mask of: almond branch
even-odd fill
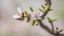
[[[45,25],[44,24],[41,19],[40,21],[39,19],[40,25],[40,26],[46,30],[48,32],[53,35],[58,36],[64,36],[64,34],[60,34],[60,32],[59,30],[56,34],[54,31],[54,27],[53,23],[51,23],[52,29],[52,30],[48,27]],[[46,7],[48,4],[50,6],[46,12],[45,10],[45,13],[40,17],[44,18],[45,18],[45,17],[48,13],[51,7],[51,0],[45,0],[46,4],[45,2]]]

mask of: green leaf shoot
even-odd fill
[[[30,11],[33,12],[34,12],[33,8],[31,7],[30,6]]]

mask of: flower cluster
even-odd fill
[[[30,7],[30,12],[29,13],[26,11],[21,11],[21,10],[18,6],[17,8],[17,14],[13,15],[13,18],[19,20],[26,18],[24,17],[28,18],[27,22],[31,21],[30,20],[34,21],[38,19],[43,19],[40,17],[44,14],[36,9],[32,10],[34,9]]]
[[[34,8],[30,7],[30,11],[29,12],[25,11],[21,11],[20,7],[17,7],[17,14],[13,15],[13,18],[18,20],[22,20],[22,21],[26,18],[27,18],[27,22],[29,22],[31,19],[33,21],[32,25],[33,25],[37,22],[35,21],[40,22],[37,20],[41,20],[42,19],[42,15],[47,11],[49,11],[50,7],[49,9],[50,6],[49,5],[45,6],[41,5],[42,9],[41,8],[37,9],[32,9]]]
[[[16,15],[13,15],[13,18],[15,19],[19,19],[25,17],[26,17],[28,16],[23,13],[28,13],[26,14],[30,15],[30,19],[32,20],[41,19],[41,17],[43,14],[44,13],[40,12],[36,9],[32,12],[29,12],[31,13],[20,11],[22,10],[18,7],[17,6],[17,11],[18,11]]]

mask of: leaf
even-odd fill
[[[38,26],[38,24],[35,25]]]
[[[52,9],[48,10],[50,11],[54,10]]]
[[[47,18],[49,23],[56,21],[58,19],[53,20],[48,17]]]
[[[30,17],[27,17],[27,22],[30,22]]]
[[[27,17],[28,15],[27,11],[24,11],[24,15],[25,13]]]
[[[44,11],[43,10],[39,8],[40,11],[44,13]]]
[[[34,12],[33,8],[31,7],[30,6],[30,11],[33,12]]]
[[[42,5],[40,6],[44,9],[46,8]]]
[[[36,21],[34,19],[32,22],[32,26],[35,25]]]
[[[25,20],[24,19],[24,18],[25,17],[21,18],[21,21]]]
[[[37,19],[38,20],[36,20],[39,25],[40,21]]]
[[[40,22],[37,18],[36,20],[37,24],[35,25],[38,26]]]
[[[63,30],[62,28],[59,32],[59,33],[63,31]]]
[[[54,21],[58,20],[56,19],[52,20]]]
[[[52,21],[48,16],[47,18],[49,23],[53,22]]]
[[[50,5],[48,5],[45,9],[45,11],[49,11],[50,9]]]

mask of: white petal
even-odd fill
[[[34,12],[29,12],[30,15],[34,14],[32,13]]]
[[[42,16],[44,14],[41,12],[37,14],[39,15],[37,16]]]
[[[28,13],[32,16],[30,17],[34,17],[34,16],[33,12]]]
[[[17,10],[20,15],[22,12],[20,8],[18,7],[17,6]]]
[[[34,9],[34,12],[38,12],[38,10],[36,9]]]
[[[13,18],[16,19],[21,18],[19,15],[13,15]]]
[[[41,17],[37,17],[37,19],[41,19]]]
[[[33,13],[32,11],[30,14],[31,16],[31,20],[41,19],[40,15],[41,17],[43,13],[38,11],[38,10],[35,9]],[[35,14],[37,14],[37,17],[35,17]]]
[[[35,17],[31,17],[31,20],[36,20],[36,18]]]

